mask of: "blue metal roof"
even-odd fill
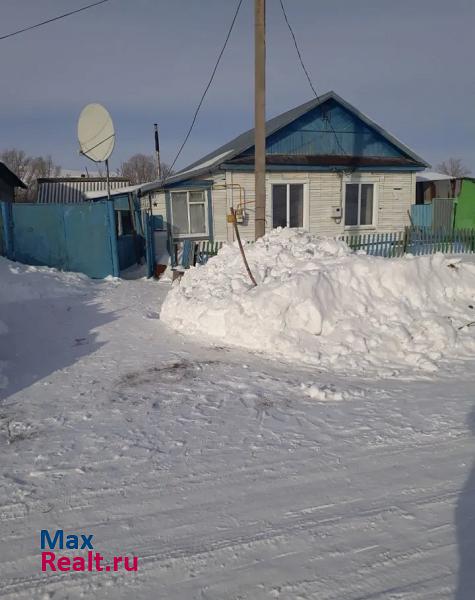
[[[405,158],[405,168],[412,167],[414,171],[429,166],[424,160],[393,136],[334,92],[331,91],[323,95],[266,121],[266,154],[270,159],[274,154],[283,157],[293,155],[320,157],[326,157],[328,166],[328,157],[349,156],[367,157],[366,168],[371,162],[371,157],[375,158],[374,165],[381,165],[381,159],[386,158],[389,165],[399,158]],[[141,186],[141,192],[150,191],[213,172],[224,164],[228,165],[234,161],[244,164],[247,157],[252,157],[254,152],[254,129],[250,129],[187,167],[165,181],[157,181]]]

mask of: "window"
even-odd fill
[[[374,216],[374,184],[370,183],[347,183],[345,189],[345,226],[362,226],[373,225]]]
[[[205,196],[205,191],[185,191],[181,192],[171,192],[171,206],[173,231],[176,236],[207,235],[207,214]]]
[[[272,224],[273,228],[280,227],[303,227],[304,199],[304,184],[293,184],[287,183],[285,184],[276,184],[272,185]]]
[[[132,216],[130,211],[116,210],[115,212],[116,228],[117,236],[128,235],[134,233],[134,226]]]

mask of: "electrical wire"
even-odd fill
[[[213,81],[223,55],[235,25],[243,0],[239,0],[230,26],[223,45],[211,74],[211,76],[205,88],[194,114],[190,125],[186,135],[169,169],[168,173],[171,173],[175,164],[182,152],[191,134],[197,119],[198,115],[207,93]],[[168,174],[163,183],[171,176]]]
[[[320,103],[320,97],[315,88],[305,64],[293,29],[289,21],[284,5],[283,0],[279,0],[285,21],[292,37],[295,48],[302,68],[304,72],[310,87],[316,98]],[[337,134],[332,125],[329,118],[327,121],[334,136],[338,146],[343,155],[347,156],[346,152],[342,146],[338,138]]]
[[[42,26],[86,10],[95,6],[108,2],[110,0],[101,0],[94,3],[72,11],[62,14],[50,19],[44,21],[21,29],[5,35],[0,36],[0,41],[17,35],[25,32]]]

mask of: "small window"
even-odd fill
[[[117,236],[129,235],[134,233],[134,229],[132,216],[130,210],[116,210],[115,212],[116,228]]]
[[[173,233],[178,236],[192,236],[207,235],[207,215],[205,195],[205,191],[185,191],[181,192],[171,192],[171,206]]]
[[[304,197],[304,184],[274,184],[272,187],[272,204],[273,228],[282,227],[293,227],[291,228],[303,227]]]
[[[128,235],[133,234],[134,230],[133,225],[132,215],[131,215],[130,211],[121,211],[122,221],[122,231],[123,235]]]
[[[345,189],[345,226],[363,226],[374,225],[374,184],[366,183],[347,183]]]

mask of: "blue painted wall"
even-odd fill
[[[342,155],[342,148],[346,155],[357,157],[388,157],[392,158],[407,157],[397,147],[392,144],[374,129],[370,127],[355,115],[339,104],[333,101],[329,101],[304,115],[292,123],[267,138],[266,148],[267,154],[316,156],[323,155]],[[254,147],[247,151],[242,155],[254,155]],[[339,141],[335,140],[335,133]]]
[[[4,256],[6,252],[5,244],[4,239],[4,233],[3,229],[4,227],[3,222],[3,218],[1,210],[0,211],[0,256]]]
[[[108,202],[97,202],[93,203],[63,204],[10,204],[12,241],[7,257],[26,264],[51,266],[60,269],[81,272],[93,278],[101,278],[111,275],[118,275],[117,249],[114,245],[115,239],[115,227],[110,218],[110,208]]]

